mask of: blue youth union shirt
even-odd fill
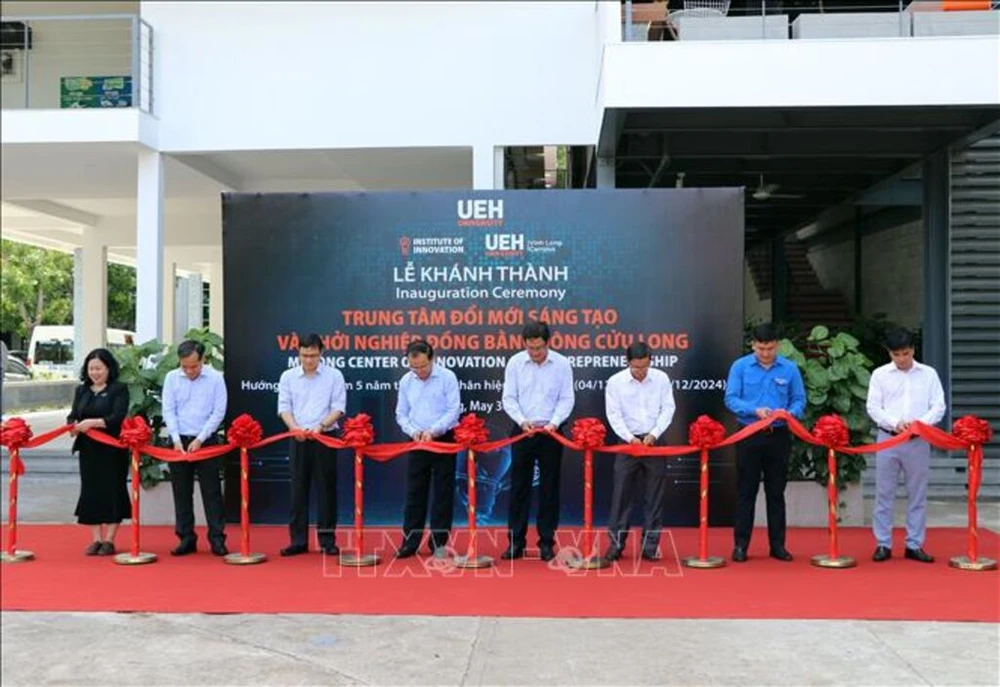
[[[744,425],[757,421],[756,409],[763,407],[774,409],[784,409],[794,416],[801,418],[805,412],[806,396],[803,382],[799,369],[795,363],[779,355],[770,368],[764,368],[752,353],[736,360],[730,370],[725,397],[725,405],[736,415],[739,422]]]

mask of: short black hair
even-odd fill
[[[885,339],[885,347],[892,352],[908,349],[914,347],[914,341],[912,333],[903,328],[896,328],[887,333]]]
[[[324,346],[322,340],[319,335],[315,333],[311,333],[302,338],[299,343],[299,349],[308,348],[317,348],[321,354],[324,350]]]
[[[87,369],[89,362],[94,359],[100,360],[108,369],[108,384],[115,382],[119,378],[120,367],[118,362],[110,351],[104,348],[97,348],[88,353],[83,362],[80,377],[81,382],[85,384],[91,384],[94,382],[90,378]]]
[[[626,350],[626,357],[628,361],[648,358],[652,355],[649,346],[644,342],[639,341],[629,345]]]
[[[205,353],[205,346],[199,342],[191,340],[186,340],[178,345],[177,352],[178,358],[181,359],[186,358],[196,353],[200,361],[203,358]]]
[[[546,343],[549,341],[551,334],[547,323],[543,322],[532,321],[525,325],[522,333],[522,337],[524,341],[531,339],[540,338]]]
[[[412,341],[407,345],[406,352],[407,357],[414,355],[426,355],[428,359],[432,359],[434,354],[433,348],[430,343],[423,339],[417,339]]]
[[[778,336],[777,330],[773,323],[769,322],[762,323],[754,327],[751,333],[751,337],[753,341],[761,343],[767,343],[777,341],[779,337]]]

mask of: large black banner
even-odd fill
[[[348,385],[348,416],[364,411],[373,417],[378,441],[406,441],[394,419],[397,382],[407,369],[404,351],[409,339],[426,336],[436,348],[437,362],[455,371],[461,383],[463,408],[486,416],[493,440],[507,435],[512,424],[499,406],[504,368],[509,357],[521,349],[520,330],[529,319],[546,320],[554,330],[551,346],[569,357],[575,370],[576,404],[571,420],[592,415],[605,420],[603,388],[608,377],[625,367],[624,349],[630,341],[645,340],[653,350],[653,366],[667,371],[675,385],[676,414],[668,433],[669,443],[685,443],[688,424],[703,412],[731,424],[722,402],[728,367],[741,352],[743,285],[743,205],[741,189],[529,191],[293,194],[230,194],[223,197],[226,363],[230,416],[247,411],[261,422],[267,434],[284,430],[275,410],[279,375],[297,362],[297,338],[315,331],[326,341],[325,362],[342,370]],[[287,447],[280,443],[255,455],[251,488],[252,518],[258,522],[287,522],[289,501]],[[405,459],[366,466],[366,523],[393,524],[400,522],[405,490]],[[506,524],[510,453],[508,449],[480,456],[478,504],[480,524]],[[664,522],[671,525],[697,525],[697,456],[671,461]],[[718,451],[712,461],[712,524],[730,523],[735,490],[732,451]],[[563,523],[579,523],[583,512],[580,455],[566,451],[562,473]],[[598,457],[595,472],[595,519],[602,523],[610,504],[613,458]],[[351,457],[340,452],[340,523],[352,520]],[[235,469],[227,476],[228,514],[236,519],[239,491]],[[464,460],[458,460],[457,524],[465,514]]]

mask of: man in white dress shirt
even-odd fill
[[[300,341],[299,352],[300,366],[285,371],[279,379],[278,413],[290,431],[303,430],[321,433],[330,433],[337,429],[339,420],[346,410],[346,386],[342,373],[335,368],[322,363],[323,342],[317,334],[310,334]],[[322,551],[330,556],[340,554],[335,542],[337,518],[337,486],[336,451],[314,441],[295,436],[290,442],[291,512],[289,525],[290,545],[280,551],[281,556],[293,556],[308,552],[309,499],[311,483],[315,481],[318,494],[317,540]]]
[[[649,347],[644,342],[635,342],[626,349],[627,368],[613,375],[607,383],[605,392],[606,412],[611,428],[625,444],[653,446],[662,436],[670,425],[675,409],[671,380],[665,372],[650,368],[651,356]],[[642,476],[645,482],[644,518],[641,554],[643,559],[654,561],[659,559],[658,547],[660,538],[667,463],[665,458],[633,457],[623,454],[616,456],[614,467],[614,484],[609,523],[610,544],[604,558],[613,561],[621,557],[629,530],[629,518]]]
[[[227,410],[227,392],[222,374],[204,363],[205,346],[199,342],[187,340],[178,345],[179,368],[169,371],[164,380],[161,409],[164,421],[176,451],[183,453],[196,451],[203,446],[215,443],[216,434]],[[170,465],[171,483],[175,508],[175,533],[181,542],[170,554],[177,556],[187,555],[195,552],[197,547],[193,501],[194,478],[197,473],[205,513],[211,552],[219,556],[227,555],[224,529],[225,521],[221,473],[224,457],[192,462],[175,462]]]
[[[876,369],[871,376],[867,401],[867,412],[877,425],[879,442],[905,431],[915,419],[932,426],[944,417],[946,406],[942,385],[935,370],[914,360],[913,337],[908,331],[900,329],[887,333],[886,345],[891,357],[891,362]],[[880,563],[891,558],[895,498],[900,471],[904,476],[908,500],[906,531],[905,558],[930,564],[935,559],[923,550],[926,524],[926,501],[931,447],[921,438],[911,438],[907,443],[876,453],[876,501],[873,514],[873,528],[876,544],[873,560]]]
[[[506,367],[502,398],[503,409],[513,421],[512,436],[533,429],[544,429],[544,433],[537,433],[512,445],[510,504],[508,518],[510,545],[500,557],[506,561],[523,557],[526,544],[534,466],[537,459],[539,474],[539,500],[536,524],[539,538],[539,553],[543,562],[555,558],[555,533],[558,527],[560,506],[560,480],[562,445],[552,436],[568,418],[574,406],[573,377],[572,368],[567,358],[549,349],[550,329],[544,322],[532,322],[524,327],[522,335],[525,350],[512,356]]]

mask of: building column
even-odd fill
[[[950,256],[951,176],[950,169],[950,153],[946,150],[928,157],[923,164],[924,286],[924,308],[922,328],[922,362],[931,366],[938,372],[950,407],[951,315],[949,293],[951,281]]]
[[[221,263],[213,263],[209,265],[208,276],[210,284],[209,289],[209,328],[212,332],[224,337],[224,288]]]
[[[616,177],[615,158],[599,157],[596,160],[596,188],[601,189],[611,189],[616,188]]]
[[[74,361],[82,362],[87,352],[84,348],[83,339],[84,296],[83,269],[83,248],[76,248],[74,252],[73,275],[73,306],[74,344],[73,357]]]
[[[107,311],[107,248],[97,227],[85,227],[83,231],[82,247],[74,251],[73,311],[74,331],[74,359],[81,362],[89,351],[106,345]]]
[[[789,281],[785,248],[785,236],[778,234],[772,238],[772,249],[771,253],[772,261],[772,322],[778,323],[787,321],[788,305]]]
[[[175,330],[175,309],[177,297],[176,263],[172,261],[172,256],[165,249],[161,271],[162,278],[161,293],[161,306],[160,340],[167,344],[176,344],[176,337],[184,333],[178,334]]]
[[[137,344],[154,339],[164,340],[164,230],[164,173],[161,153],[143,148],[138,154],[136,211],[137,279],[136,318]]]
[[[192,273],[187,278],[188,297],[187,300],[187,329],[197,328],[200,329],[205,326],[203,311],[203,278],[201,273]]]
[[[504,164],[504,150],[503,146],[480,145],[473,147],[473,188],[477,190],[486,190],[503,189],[505,185]]]

